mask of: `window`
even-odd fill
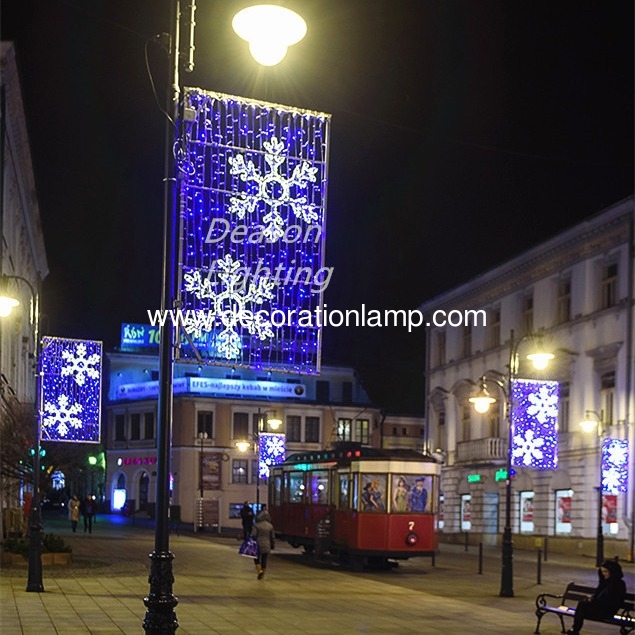
[[[319,417],[309,416],[305,418],[305,441],[308,443],[320,443],[320,421]]]
[[[606,425],[612,425],[614,421],[615,380],[615,371],[611,371],[603,374],[600,379],[600,395],[601,407],[603,414],[603,420]]]
[[[351,441],[352,425],[352,419],[340,418],[337,424],[337,441]]]
[[[618,267],[617,262],[604,267],[602,278],[602,308],[607,308],[613,306],[617,303],[617,287]]]
[[[249,414],[244,412],[233,412],[233,439],[247,439],[249,436]]]
[[[461,407],[462,436],[462,441],[469,441],[471,434],[471,409],[470,404],[463,404]]]
[[[209,411],[199,411],[197,414],[197,437],[200,438],[202,434],[202,436],[211,439],[213,438],[213,412]]]
[[[563,433],[569,431],[569,422],[570,402],[569,400],[570,386],[569,382],[561,382],[559,394],[558,413],[558,430]]]
[[[488,348],[495,348],[500,346],[501,313],[499,308],[495,308],[490,311],[488,326],[488,343],[487,341]]]
[[[464,325],[462,335],[463,336],[462,343],[462,353],[463,357],[469,357],[472,352],[472,329],[471,325]]]
[[[144,439],[155,439],[154,412],[148,412],[144,414]]]
[[[355,440],[363,444],[369,444],[370,440],[370,427],[368,419],[355,419]]]
[[[330,396],[330,382],[323,380],[316,380],[316,400],[320,403],[325,403],[329,402]]]
[[[294,415],[288,415],[286,418],[286,442],[301,442],[301,417]]]
[[[557,301],[557,323],[560,324],[567,322],[571,319],[571,283],[570,279],[563,279],[559,281]]]
[[[247,460],[237,459],[232,460],[232,482],[234,483],[247,484],[247,468],[248,464]]]
[[[115,436],[114,441],[125,441],[125,414],[116,414],[115,417]]]
[[[523,300],[522,313],[522,332],[526,334],[533,332],[534,304],[533,294],[524,296]]]
[[[130,417],[130,440],[140,440],[140,427],[141,417],[140,413],[133,413]]]
[[[436,366],[440,366],[446,363],[446,331],[439,331],[435,333],[436,347],[436,356],[435,358]]]
[[[520,491],[520,533],[534,533],[534,491]]]
[[[487,412],[489,433],[490,438],[500,438],[500,411],[499,402],[496,403],[492,405]]]

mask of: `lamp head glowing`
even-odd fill
[[[554,359],[554,354],[546,352],[538,352],[527,355],[527,359],[531,360],[534,366],[538,370],[544,370],[552,359]]]
[[[282,420],[278,417],[276,413],[274,412],[271,417],[267,419],[267,424],[270,429],[274,430],[274,431],[279,429],[280,428],[282,424]]]
[[[251,444],[250,442],[245,440],[241,440],[236,442],[236,446],[240,452],[245,452],[250,448]]]
[[[484,385],[476,396],[469,398],[469,402],[472,403],[475,409],[479,413],[486,413],[489,409],[490,405],[496,402],[496,399],[492,397],[489,394],[485,386]]]
[[[306,23],[302,17],[290,9],[275,5],[264,4],[248,7],[238,12],[233,18],[232,26],[237,35],[248,42],[251,54],[258,63],[265,66],[274,66],[283,60],[289,47],[303,39],[307,31]]]
[[[601,417],[594,411],[586,410],[584,419],[579,422],[580,427],[585,433],[590,433],[596,430],[600,431]]]
[[[18,300],[14,298],[8,296],[0,295],[0,317],[5,317],[9,316],[14,308],[20,304]]]

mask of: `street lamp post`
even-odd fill
[[[589,433],[597,430],[598,446],[599,478],[597,502],[597,521],[596,544],[596,566],[599,568],[604,560],[604,537],[602,520],[603,494],[602,469],[602,438],[605,432],[602,414],[592,410],[585,411],[585,418],[580,422],[580,426],[584,432]]]
[[[507,426],[507,442],[505,494],[505,521],[502,539],[502,552],[500,597],[514,597],[513,580],[513,544],[511,514],[512,487],[511,482],[512,460],[512,427],[511,396],[512,384],[518,375],[519,365],[518,349],[523,340],[536,336],[532,334],[526,335],[516,341],[514,337],[514,330],[510,331],[510,354],[507,375],[493,376],[486,374],[481,377],[481,389],[477,395],[469,399],[479,413],[485,413],[496,399],[491,396],[487,390],[487,382],[492,382],[500,388],[505,398],[505,403]],[[533,362],[534,367],[541,370],[545,368],[550,360],[555,356],[551,353],[537,351],[526,356]]]
[[[6,291],[6,283],[11,279],[25,284],[28,288],[31,295],[31,323],[33,327],[34,349],[34,356],[36,367],[35,396],[35,434],[33,458],[33,492],[28,524],[29,529],[28,576],[26,591],[31,592],[44,592],[41,557],[42,549],[42,530],[40,496],[40,471],[41,447],[40,443],[41,429],[40,350],[40,319],[39,294],[30,282],[26,278],[16,275],[2,275],[2,290]],[[15,307],[20,304],[17,300],[3,293],[0,297],[0,317],[8,316]]]
[[[173,556],[169,550],[170,455],[173,407],[173,377],[175,336],[173,324],[166,320],[160,327],[158,416],[155,542],[154,551],[150,554],[151,564],[149,579],[150,591],[143,601],[147,609],[143,624],[144,631],[156,635],[174,633],[179,626],[174,609],[179,600],[172,593],[174,579],[172,565]],[[187,0],[187,34],[190,41],[181,49],[181,0],[170,0],[170,33],[156,38],[160,43],[167,40],[168,56],[168,87],[166,105],[164,181],[162,289],[160,309],[164,312],[176,308],[176,274],[178,226],[177,219],[179,213],[176,175],[175,138],[180,138],[181,113],[182,109],[180,84],[181,50],[187,50],[185,69],[191,72],[194,68],[194,41],[196,0]],[[257,23],[268,29],[268,37],[257,36],[251,52],[270,46],[279,46],[283,39],[278,27],[282,21],[282,15],[292,14],[304,25],[303,19],[292,11],[271,5],[278,16],[271,24],[259,12],[255,17]],[[277,61],[281,61],[288,46],[302,39],[303,33],[293,39],[287,38],[283,53]],[[253,17],[253,13],[248,11],[242,16]]]

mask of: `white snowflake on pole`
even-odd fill
[[[620,491],[620,487],[622,484],[622,476],[619,470],[613,467],[612,467],[607,470],[604,470],[602,474],[602,487],[603,491],[612,492],[616,492]]]
[[[264,227],[263,234],[269,242],[277,242],[284,234],[284,220],[280,212],[281,206],[289,205],[295,216],[308,224],[317,220],[318,214],[314,206],[308,203],[306,196],[292,197],[291,187],[305,188],[309,182],[315,182],[317,169],[304,162],[296,165],[290,177],[286,178],[278,171],[285,160],[283,154],[284,144],[274,136],[270,142],[266,141],[262,144],[266,152],[265,161],[272,170],[266,174],[261,174],[254,164],[252,160],[245,161],[244,156],[240,154],[229,158],[230,174],[237,176],[244,182],[252,181],[258,187],[255,194],[240,192],[230,198],[229,212],[236,214],[239,219],[243,219],[246,214],[252,214],[260,201],[270,209],[263,217]]]
[[[608,453],[607,460],[612,464],[618,466],[622,466],[627,464],[628,460],[628,447],[624,444],[611,443],[608,447]]]
[[[526,429],[524,437],[517,435],[513,437],[513,456],[516,458],[522,457],[522,461],[525,466],[530,466],[533,458],[540,460],[543,458],[543,453],[540,448],[544,445],[544,439],[540,438],[534,438],[534,431],[530,429]]]
[[[217,275],[225,289],[218,293],[214,290],[215,283],[210,282],[209,276],[203,279],[199,270],[184,274],[185,290],[192,293],[199,299],[211,299],[213,308],[209,312],[196,311],[187,313],[183,325],[186,332],[198,337],[204,332],[211,332],[219,321],[223,328],[217,339],[217,350],[220,356],[230,359],[238,357],[241,351],[241,338],[237,329],[239,325],[261,340],[273,337],[272,323],[262,314],[249,308],[272,299],[275,282],[265,277],[260,277],[250,283],[245,291],[241,261],[235,260],[228,254],[222,259],[216,261],[219,271]]]
[[[558,416],[558,398],[557,394],[553,394],[547,386],[541,386],[537,394],[533,393],[528,395],[528,400],[533,404],[526,409],[528,414],[534,417],[542,424]]]
[[[72,428],[77,429],[82,428],[83,424],[82,420],[75,416],[83,411],[81,404],[76,403],[69,406],[69,397],[66,395],[59,395],[57,404],[49,402],[45,403],[44,410],[45,414],[42,419],[43,428],[56,429],[58,437],[65,437]]]
[[[100,375],[99,370],[100,355],[95,353],[86,358],[87,347],[83,342],[77,345],[74,353],[67,350],[62,351],[62,358],[69,362],[61,370],[62,376],[66,376],[73,375],[75,380],[78,385],[83,386],[86,381],[86,375],[92,379],[98,379]]]

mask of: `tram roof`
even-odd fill
[[[424,462],[437,463],[435,458],[410,449],[382,449],[358,445],[345,445],[347,446],[326,450],[306,451],[289,455],[283,463],[283,465],[306,462],[335,461],[363,459],[366,458],[374,458],[388,460],[413,460]]]

